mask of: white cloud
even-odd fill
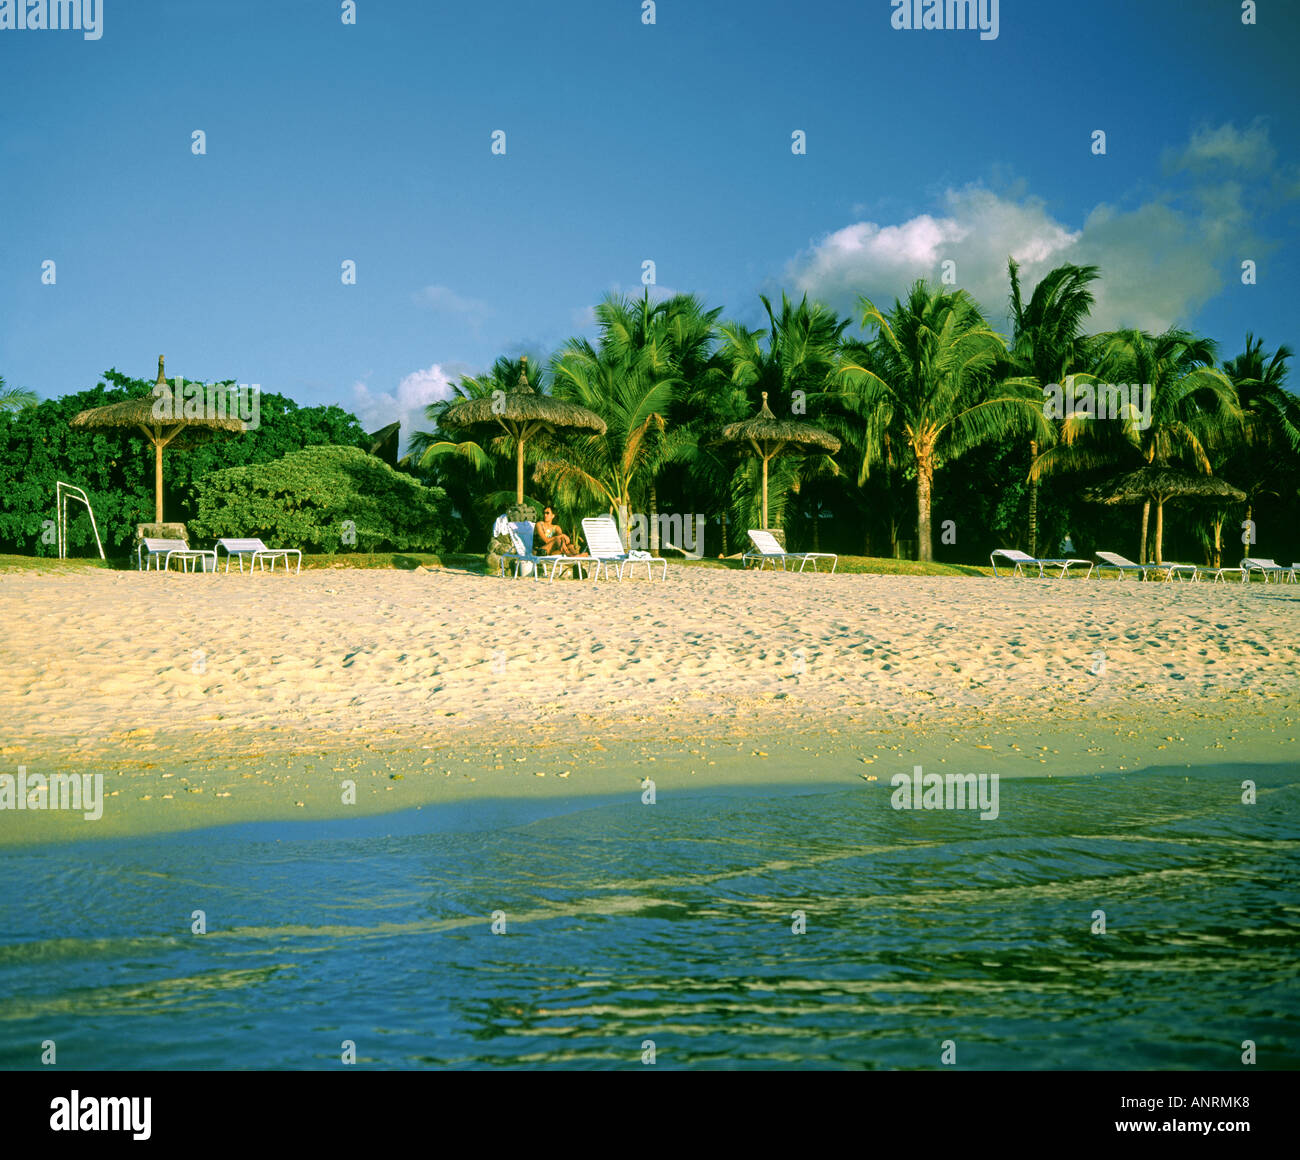
[[[1064,260],[1100,266],[1102,276],[1092,285],[1096,301],[1090,318],[1093,329],[1131,327],[1157,332],[1175,324],[1187,325],[1199,309],[1223,288],[1222,264],[1235,247],[1219,226],[1161,203],[1151,203],[1125,213],[1106,205],[1097,206],[1087,218],[1078,244]]]
[[[862,221],[833,232],[795,259],[787,273],[799,289],[857,317],[856,298],[861,293],[886,310],[919,277],[938,283],[947,260],[955,263],[956,285],[967,290],[994,315],[1000,313],[1008,295],[1006,268],[1008,255],[1017,258],[1028,281],[1063,261],[1080,236],[1052,218],[1039,199],[1009,200],[976,186],[945,193],[943,215],[922,214],[894,226]]]
[[[358,381],[353,386],[354,403],[352,408],[366,431],[375,431],[395,421],[401,421],[400,441],[403,454],[412,434],[429,426],[425,416],[425,407],[432,403],[451,398],[454,385],[464,371],[435,364],[428,368],[414,371],[402,378],[393,392],[372,391],[366,383]]]
[[[1238,130],[1234,124],[1228,123],[1215,127],[1204,125],[1196,130],[1185,148],[1166,150],[1162,159],[1166,172],[1191,171],[1202,171],[1219,166],[1226,166],[1244,173],[1261,172],[1272,168],[1277,153],[1270,141],[1267,129],[1259,119],[1244,130]]]
[[[1008,294],[1007,257],[1014,256],[1020,264],[1022,286],[1028,291],[1051,268],[1064,263],[1097,264],[1102,276],[1092,285],[1096,301],[1089,324],[1094,329],[1135,326],[1158,331],[1175,324],[1188,325],[1204,304],[1221,291],[1243,255],[1255,257],[1273,247],[1253,229],[1259,199],[1279,197],[1255,182],[1234,179],[1272,167],[1276,154],[1260,122],[1241,132],[1231,125],[1198,129],[1185,148],[1165,152],[1165,173],[1183,175],[1179,185],[1134,205],[1099,204],[1088,211],[1077,230],[1054,217],[1042,200],[1026,195],[1006,196],[975,185],[945,192],[941,212],[921,214],[899,223],[857,222],[829,233],[791,261],[785,277],[799,289],[860,321],[856,298],[862,294],[886,311],[918,277],[939,284],[947,260],[955,263],[956,286],[969,291],[996,325],[1005,326]],[[1299,185],[1279,191],[1282,197],[1296,197]]]

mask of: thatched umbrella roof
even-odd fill
[[[1220,478],[1153,463],[1121,475],[1106,484],[1086,489],[1082,492],[1083,498],[1091,502],[1118,505],[1141,503],[1145,505],[1154,503],[1156,508],[1155,557],[1157,562],[1162,561],[1163,529],[1163,508],[1165,503],[1175,500],[1194,499],[1225,503],[1245,501],[1246,494]],[[1142,514],[1141,555],[1145,564],[1148,507],[1144,505]]]
[[[450,428],[468,428],[476,426],[497,425],[516,441],[517,501],[523,503],[524,473],[524,448],[527,441],[539,432],[564,428],[605,434],[605,421],[587,408],[536,392],[528,382],[525,356],[517,385],[509,391],[478,398],[459,400],[449,405],[439,418],[439,425]]]
[[[1240,502],[1246,500],[1246,494],[1219,477],[1193,473],[1159,464],[1151,464],[1119,476],[1106,484],[1087,489],[1082,494],[1088,501],[1114,505],[1119,505],[1150,501],[1160,503],[1181,499],[1217,500],[1221,502]]]
[[[156,522],[163,523],[162,474],[162,451],[168,447],[179,450],[193,447],[215,432],[243,432],[246,426],[238,417],[229,415],[224,407],[195,406],[183,397],[178,398],[166,379],[164,368],[164,356],[159,355],[157,382],[149,395],[82,411],[71,420],[71,426],[82,428],[124,428],[141,431],[155,449],[155,486]]]
[[[757,415],[750,419],[730,424],[724,427],[717,441],[748,443],[762,462],[762,522],[766,528],[768,513],[768,465],[771,459],[788,451],[800,452],[817,451],[833,454],[840,449],[840,441],[834,435],[810,424],[788,420],[778,420],[768,407],[768,392],[762,392],[762,406]]]

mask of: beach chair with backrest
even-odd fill
[[[1040,578],[1045,576],[1047,568],[1060,568],[1058,578],[1064,578],[1072,566],[1086,566],[1088,570],[1086,576],[1090,576],[1094,566],[1091,561],[1074,558],[1036,558],[1015,549],[998,549],[991,553],[990,559],[995,578],[999,575],[997,567],[996,558],[1000,556],[1012,564],[1011,575],[1026,576],[1025,567],[1036,567]]]
[[[599,562],[597,577],[599,573],[599,566],[603,566],[607,576],[610,565],[617,565],[617,577],[622,580],[624,568],[646,564],[648,580],[653,578],[653,566],[658,565],[662,567],[661,579],[667,579],[667,563],[665,559],[653,557],[647,552],[628,552],[624,549],[616,522],[612,516],[584,517],[582,524],[589,554]]]
[[[1257,571],[1262,574],[1266,583],[1275,580],[1279,582],[1296,582],[1296,570],[1294,564],[1289,567],[1278,565],[1272,558],[1242,558],[1240,566],[1247,570],[1249,580],[1249,574]]]
[[[148,537],[142,537],[137,544],[138,569],[143,570],[169,570],[173,559],[177,560],[183,571],[216,571],[216,554],[214,550],[191,549],[185,540]],[[213,563],[210,569],[207,564],[209,557]]]
[[[535,579],[542,574],[546,574],[549,582],[553,582],[556,577],[563,569],[572,568],[581,576],[583,566],[590,566],[597,570],[600,562],[590,556],[558,556],[536,555],[533,549],[534,533],[534,523],[530,521],[511,521],[507,524],[515,552],[501,554],[499,568],[504,579],[507,560],[514,563],[514,574],[516,578],[523,574],[531,575]]]
[[[1151,573],[1163,570],[1163,565],[1153,564],[1139,564],[1117,553],[1098,551],[1094,553],[1101,562],[1096,565],[1095,569],[1099,577],[1104,571],[1115,570],[1118,574],[1118,578],[1122,580],[1126,573],[1133,572],[1137,574],[1139,579],[1147,579]]]
[[[276,560],[282,560],[287,574],[291,555],[296,558],[296,573],[301,571],[302,550],[290,548],[268,548],[260,538],[239,538],[227,537],[216,540],[216,549],[226,551],[227,559],[225,571],[229,573],[231,558],[238,559],[240,572],[244,571],[244,559],[249,559],[249,572],[253,570],[254,566],[263,571],[270,565],[270,570],[274,571]]]
[[[832,559],[831,572],[835,572],[838,558],[836,554],[816,552],[788,552],[781,545],[772,532],[765,530],[749,530],[748,534],[753,546],[752,550],[742,555],[742,566],[757,559],[760,572],[765,562],[772,561],[774,571],[779,560],[782,570],[786,570],[788,560],[799,560],[801,574],[809,561],[813,563],[814,571],[818,571],[816,560],[826,558]]]
[[[1242,583],[1248,582],[1248,574],[1246,568],[1229,566],[1219,567],[1207,566],[1196,566],[1195,575],[1191,578],[1196,582],[1206,577],[1211,577],[1214,583],[1222,582],[1226,583],[1229,576],[1234,576]]]
[[[1140,579],[1149,579],[1153,574],[1167,581],[1180,580],[1187,582],[1195,582],[1207,575],[1213,576],[1216,581],[1224,579],[1223,573],[1239,571],[1235,569],[1214,569],[1204,566],[1169,562],[1138,564],[1118,554],[1099,551],[1095,553],[1102,562],[1095,566],[1099,576],[1104,570],[1111,569],[1118,570],[1120,579],[1127,571],[1137,571]]]

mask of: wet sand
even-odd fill
[[[197,576],[101,572],[0,577],[0,773],[102,773],[105,796],[100,820],[55,810],[0,810],[0,843],[17,844],[186,829],[241,821],[373,813],[480,797],[640,794],[648,776],[661,796],[682,786],[877,783],[917,764],[953,771],[1052,776],[1124,768],[1297,760],[1300,587],[745,573],[676,567],[666,582],[508,582],[456,573],[383,571]]]

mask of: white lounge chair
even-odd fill
[[[268,548],[259,538],[221,538],[216,541],[216,549],[224,549],[227,554],[227,559],[225,571],[229,573],[231,558],[237,558],[241,573],[244,569],[244,560],[248,557],[250,573],[256,564],[260,570],[265,571],[268,561],[273,572],[276,560],[283,560],[286,573],[288,572],[289,556],[295,556],[297,564],[296,573],[300,573],[302,553],[300,549],[286,548]]]
[[[1248,573],[1245,568],[1226,566],[1217,568],[1209,566],[1197,566],[1193,581],[1199,581],[1205,577],[1213,577],[1212,582],[1227,582],[1228,575],[1236,576],[1241,583],[1248,582]]]
[[[775,572],[778,559],[781,564],[782,570],[786,570],[786,560],[799,560],[801,574],[809,561],[813,563],[814,571],[819,570],[816,561],[823,558],[832,559],[831,573],[835,572],[838,558],[836,554],[815,552],[787,552],[769,530],[749,530],[748,535],[754,546],[752,550],[742,555],[742,567],[749,561],[758,560],[758,570],[762,570],[764,562],[772,561]]]
[[[1128,572],[1137,572],[1140,579],[1147,579],[1150,573],[1162,570],[1164,566],[1152,563],[1144,564],[1137,563],[1117,553],[1098,551],[1094,553],[1101,562],[1096,565],[1095,569],[1099,576],[1105,570],[1114,570],[1118,572],[1120,580]]]
[[[583,518],[582,523],[589,554],[598,561],[598,565],[603,566],[607,575],[610,564],[617,565],[617,575],[621,581],[625,567],[643,564],[647,567],[647,579],[653,579],[653,565],[662,565],[661,579],[667,579],[667,563],[666,559],[653,557],[648,553],[629,553],[624,549],[616,522],[612,516],[607,516]]]
[[[516,578],[523,574],[531,575],[534,579],[541,574],[548,574],[548,582],[553,582],[557,574],[564,568],[573,567],[582,575],[582,567],[589,565],[598,572],[600,562],[593,556],[538,556],[533,550],[534,523],[530,521],[510,521],[507,525],[515,548],[515,552],[502,554],[500,558],[500,574],[504,579],[507,560],[514,562]]]
[[[1091,561],[1074,558],[1034,558],[1023,552],[1013,549],[998,549],[991,553],[990,560],[996,578],[999,574],[997,568],[996,557],[1000,556],[1014,565],[1010,574],[1025,576],[1024,568],[1028,566],[1037,567],[1039,579],[1045,576],[1045,569],[1049,567],[1061,569],[1058,578],[1065,578],[1071,566],[1086,566],[1088,570],[1086,576],[1090,576],[1094,566]]]
[[[1237,573],[1244,581],[1245,573],[1239,568],[1212,568],[1207,566],[1166,562],[1158,563],[1138,564],[1118,554],[1099,551],[1095,553],[1102,562],[1095,566],[1098,574],[1107,569],[1119,570],[1121,580],[1125,571],[1137,571],[1142,579],[1147,579],[1151,574],[1162,575],[1166,583],[1176,578],[1195,583],[1208,575],[1216,582],[1225,582],[1227,574]]]
[[[202,565],[198,570],[216,572],[216,550],[191,549],[185,540],[142,537],[137,546],[138,569],[143,570],[170,570],[170,564],[173,559],[179,560],[183,571],[194,571],[196,565]],[[206,561],[209,556],[212,560],[212,567],[208,569]]]
[[[1278,565],[1273,559],[1261,558],[1243,558],[1240,566],[1247,571],[1249,580],[1249,574],[1257,571],[1262,574],[1266,583],[1271,582],[1274,578],[1280,583],[1285,581],[1296,582],[1296,569],[1294,564],[1288,567]]]

